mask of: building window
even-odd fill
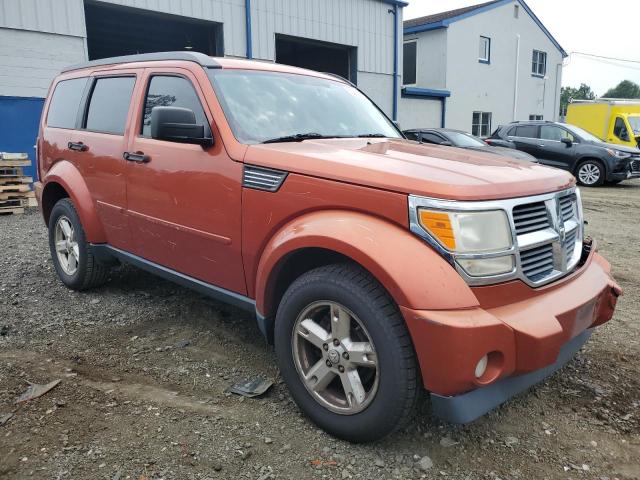
[[[529,120],[532,121],[539,121],[543,120],[543,115],[531,114],[533,115],[529,115]]]
[[[480,36],[479,45],[479,62],[482,63],[486,63],[486,64],[490,63],[490,57],[491,39],[488,37]]]
[[[519,17],[520,6],[518,5],[514,5],[514,18],[518,19]]]
[[[483,137],[489,136],[491,132],[491,118],[492,114],[489,112],[473,112],[472,125],[472,134],[476,136]]]
[[[417,42],[415,41],[404,43],[403,50],[403,85],[412,85],[416,84],[417,68]]]
[[[532,75],[543,77],[546,73],[547,53],[542,51],[534,50],[532,60]]]

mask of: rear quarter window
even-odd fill
[[[87,112],[86,124],[85,128],[91,131],[121,135],[124,133],[127,118],[133,90],[135,83],[135,77],[110,77],[108,78],[98,78],[93,88]]]
[[[74,129],[76,126],[76,121],[79,108],[82,97],[88,79],[87,77],[60,81],[56,86],[50,102],[47,119],[47,126],[58,128]]]

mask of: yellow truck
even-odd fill
[[[640,140],[640,101],[636,100],[600,99],[596,100],[574,100],[568,106],[566,118],[566,122],[586,130],[607,143],[613,143],[638,148]]]

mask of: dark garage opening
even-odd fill
[[[85,11],[89,60],[123,55],[169,51],[194,51],[216,56],[223,56],[222,24],[155,12],[134,8],[107,4],[92,0],[85,0]]]
[[[338,44],[317,41],[282,35],[276,35],[276,62],[280,63],[339,75],[349,80],[355,84],[357,68],[357,48]]]

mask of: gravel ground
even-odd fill
[[[406,429],[376,444],[353,445],[334,439],[313,426],[299,412],[279,378],[272,349],[265,345],[251,316],[130,267],[118,267],[105,287],[85,294],[69,291],[57,280],[49,256],[44,225],[36,211],[22,216],[0,216],[0,411],[0,478],[93,479],[322,478],[583,479],[640,479],[640,340],[638,315],[640,278],[639,241],[640,180],[611,187],[583,190],[588,232],[599,240],[600,249],[613,264],[614,274],[626,292],[612,321],[597,331],[582,352],[557,375],[468,426],[447,425],[430,416],[428,398],[422,399],[417,419]],[[275,380],[275,386],[262,398],[248,399],[224,393],[230,383],[258,375]],[[60,385],[38,399],[16,406],[15,400],[30,383],[46,383],[61,378]],[[14,414],[4,425],[3,414]]]

